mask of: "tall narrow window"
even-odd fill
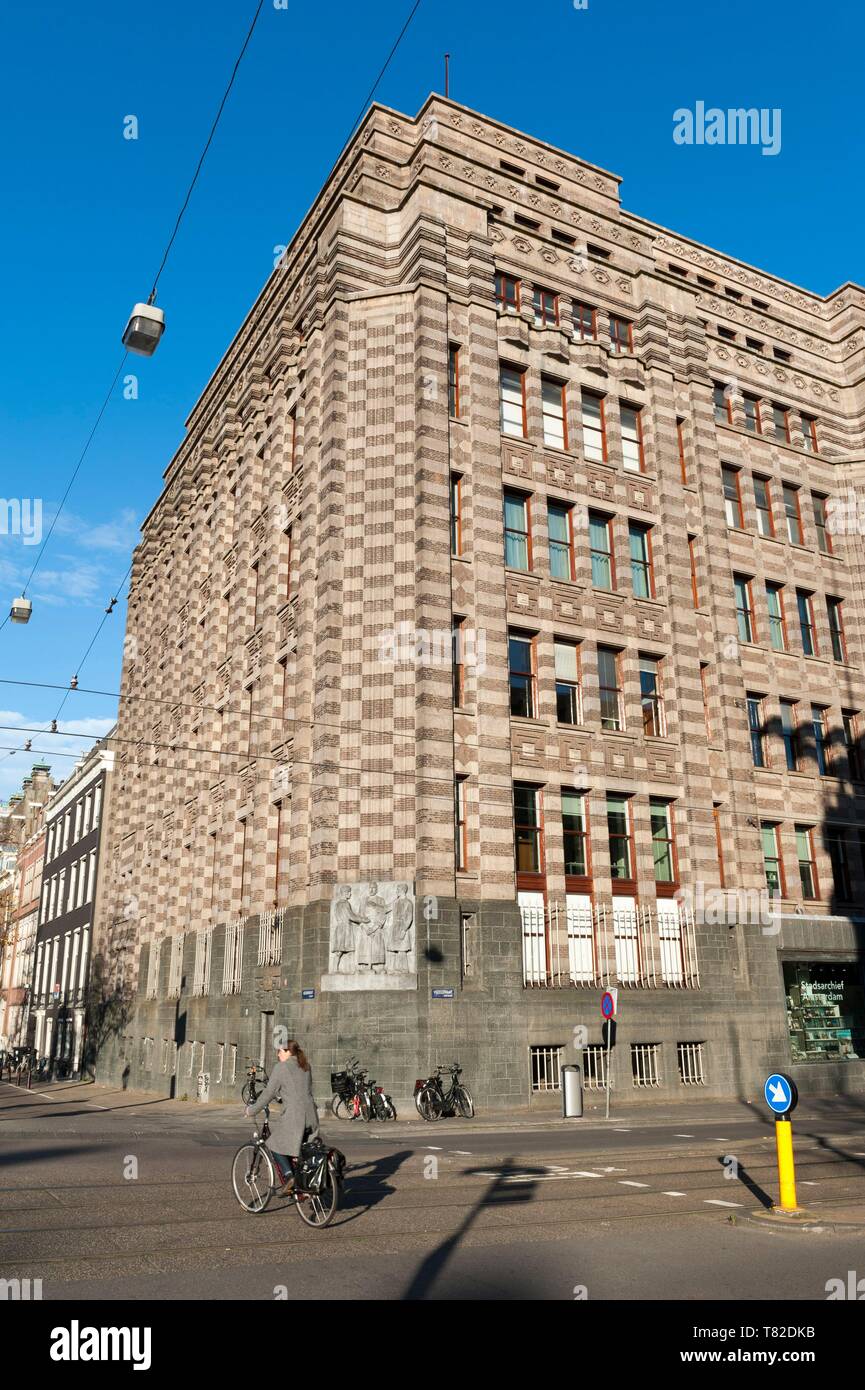
[[[495,289],[497,303],[500,309],[516,312],[520,309],[520,280],[498,271],[495,277]]]
[[[562,814],[564,853],[564,866],[566,878],[586,879],[590,876],[589,859],[589,847],[586,808],[586,798],[576,792],[562,788]]]
[[[715,423],[728,424],[732,423],[732,405],[729,393],[721,383],[713,383],[713,402]]]
[[[825,835],[825,841],[829,856],[832,872],[835,898],[838,903],[849,903],[852,899],[852,894],[847,827],[835,824],[827,824]]]
[[[611,878],[615,881],[631,881],[634,877],[634,862],[631,829],[630,805],[627,797],[615,794],[608,794],[606,800],[609,849],[611,872]]]
[[[548,520],[550,567],[552,576],[558,579],[571,580],[575,579],[575,567],[572,508],[566,504],[550,500],[548,504]]]
[[[813,847],[813,830],[811,826],[796,825],[795,830],[800,881],[803,900],[815,900],[819,897],[817,873]]]
[[[629,541],[632,587],[634,595],[638,598],[654,598],[654,586],[651,541],[651,527],[641,523],[629,521]]]
[[[625,471],[637,473],[644,471],[644,455],[641,410],[625,404],[620,404],[620,409],[623,461]]]
[[[775,533],[771,501],[770,483],[768,478],[755,475],[753,480],[758,532],[761,536],[773,538]]]
[[[543,872],[543,855],[540,793],[537,787],[522,783],[514,783],[514,794],[515,857],[517,874],[539,875]]]
[[[713,816],[719,877],[719,885],[722,889],[726,887],[726,880],[721,821],[721,803],[713,803]]]
[[[809,592],[797,589],[796,594],[801,640],[804,656],[817,656],[817,645],[813,606],[813,597]]]
[[[752,760],[755,767],[763,768],[767,766],[765,751],[765,729],[762,697],[758,695],[747,695],[747,705],[749,732],[751,746]]]
[[[740,642],[751,643],[755,640],[754,636],[755,632],[751,588],[751,581],[747,576],[734,575],[734,585],[736,605],[738,635]]]
[[[762,424],[760,402],[758,398],[746,393],[743,397],[743,404],[745,423],[745,428],[749,431],[755,433],[762,433]]]
[[[593,587],[606,590],[614,590],[616,586],[615,563],[612,534],[612,518],[601,513],[589,512],[590,549],[592,582]]]
[[[507,567],[527,571],[532,569],[532,555],[529,500],[525,495],[513,492],[505,491],[504,496],[505,561]]]
[[[831,644],[833,657],[836,662],[846,662],[847,658],[842,611],[842,600],[836,597],[827,596],[826,601]]]
[[[739,470],[728,465],[722,465],[722,476],[726,521],[729,528],[744,529],[744,523],[739,478]]]
[[[661,663],[659,659],[649,656],[639,655],[639,666],[640,688],[643,730],[645,737],[664,737],[666,733],[665,716],[661,677]]]
[[[633,352],[633,328],[632,323],[616,315],[610,315],[610,337],[613,353],[618,354],[629,352]]]
[[[583,340],[595,340],[597,336],[596,310],[592,307],[582,303],[574,302],[573,309],[573,316],[574,334]]]
[[[770,641],[773,649],[779,651],[786,651],[788,647],[787,640],[785,614],[783,596],[783,586],[777,583],[767,581],[766,586],[767,605],[769,622]]]
[[[541,378],[542,390],[543,432],[544,444],[563,450],[568,449],[568,439],[566,413],[566,389],[563,384],[547,376]]]
[[[555,644],[555,668],[557,719],[559,723],[574,725],[582,723],[579,647],[577,643],[556,639]]]
[[[802,413],[800,417],[804,448],[809,452],[815,453],[819,453],[817,434],[817,422],[815,417]]]
[[[581,419],[583,442],[583,453],[586,461],[603,462],[607,460],[607,449],[605,407],[604,397],[583,389],[581,393]]]
[[[463,480],[462,475],[452,472],[450,476],[450,529],[451,555],[459,557],[463,552],[462,507],[462,488]]]
[[[799,501],[799,489],[789,484],[782,484],[782,492],[788,539],[791,543],[799,545],[803,544],[803,532]]]
[[[657,885],[674,886],[678,878],[677,869],[673,811],[671,803],[659,798],[650,798],[650,815],[655,881]]]
[[[522,370],[502,365],[500,372],[500,398],[501,432],[507,435],[526,438],[527,430],[525,390],[525,374]]]
[[[604,730],[619,731],[624,728],[623,695],[621,684],[621,653],[616,649],[598,646],[598,667],[601,725]]]
[[[699,587],[698,582],[697,551],[697,538],[693,535],[687,535],[691,589],[693,605],[696,610],[700,607]]]
[[[705,728],[708,742],[712,744],[713,736],[709,690],[709,668],[708,663],[701,662],[699,668]]]
[[[798,734],[797,705],[795,701],[780,699],[781,725],[781,735],[784,747],[786,766],[789,771],[798,771]]]
[[[292,472],[296,468],[297,448],[297,411],[296,407],[289,414],[290,463]]]
[[[452,634],[452,640],[453,704],[455,709],[462,709],[465,705],[465,619],[461,617],[455,617],[453,621]]]
[[[453,418],[460,418],[460,366],[459,362],[460,350],[458,346],[450,343],[448,353],[448,397],[449,415]]]
[[[765,876],[770,898],[782,897],[785,895],[785,887],[777,824],[764,823],[761,827],[761,835]]]
[[[688,480],[687,457],[685,439],[685,421],[682,417],[677,417],[676,422],[677,444],[681,480],[683,484],[687,484]]]
[[[865,779],[864,765],[859,727],[859,716],[855,711],[842,710],[842,725],[850,779],[860,781]]]
[[[536,688],[535,638],[519,634],[509,633],[508,647],[509,657],[510,709],[513,717],[535,718],[537,705]]]
[[[826,708],[812,703],[812,727],[814,740],[815,758],[819,776],[829,776],[829,768],[826,721]]]
[[[813,516],[817,537],[819,550],[825,554],[833,554],[831,535],[827,523],[827,499],[823,494],[812,493]]]
[[[535,286],[533,300],[533,304],[535,324],[540,327],[558,326],[559,322],[559,298],[557,294],[551,291]]]
[[[467,868],[468,863],[467,842],[466,787],[467,777],[459,774],[455,779],[454,788],[455,872],[464,872]]]
[[[773,417],[774,436],[776,440],[789,444],[791,442],[790,415],[789,408],[774,402],[772,407]]]

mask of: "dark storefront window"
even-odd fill
[[[850,962],[787,962],[783,964],[788,1021],[793,1061],[839,1060],[865,1057],[865,993],[860,966]]]

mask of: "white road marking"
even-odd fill
[[[648,1188],[648,1184],[631,1180],[619,1180],[619,1185],[626,1185],[638,1188]]]
[[[704,1199],[705,1204],[717,1205],[722,1207],[735,1208],[741,1208],[743,1204],[725,1201],[720,1199]]]
[[[661,1195],[666,1195],[672,1197],[684,1197],[688,1194],[682,1192],[674,1191],[666,1191]]]
[[[601,1170],[602,1173],[609,1173],[626,1171],[628,1170],[616,1167],[603,1167]]]
[[[695,1136],[691,1134],[675,1134],[674,1137],[693,1139]]]
[[[451,1154],[462,1156],[471,1156],[471,1151],[450,1151]]]
[[[588,1178],[599,1178],[603,1175],[597,1172],[580,1170],[572,1170],[569,1176]]]
[[[625,1133],[627,1132],[631,1132],[630,1128],[616,1128],[614,1132],[621,1132]]]
[[[433,1146],[427,1145],[423,1146],[428,1150],[432,1151],[441,1152],[442,1150],[441,1146]]]

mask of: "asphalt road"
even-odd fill
[[[233,1198],[228,1174],[234,1150],[250,1133],[249,1121],[193,1106],[172,1112],[131,1099],[100,1110],[98,1091],[42,1096],[0,1084],[0,1278],[40,1277],[45,1299],[273,1299],[283,1293],[293,1299],[826,1299],[826,1280],[865,1270],[865,1228],[814,1233],[760,1228],[746,1218],[775,1198],[777,1179],[771,1128],[758,1113],[690,1123],[516,1126],[494,1130],[452,1125],[351,1126],[328,1120],[324,1132],[349,1158],[343,1206],[332,1228],[308,1230],[292,1207],[276,1199],[262,1216],[247,1215]],[[855,1109],[828,1111],[817,1118],[802,1117],[796,1136],[798,1194],[817,1219],[840,1208],[865,1219],[865,1120]]]

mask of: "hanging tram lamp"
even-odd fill
[[[135,303],[122,338],[123,343],[128,350],[139,355],[152,356],[157,348],[165,327],[165,316],[163,311],[151,303]]]
[[[13,600],[9,616],[12,622],[22,624],[27,624],[30,620],[32,609],[32,602],[24,596],[20,596]]]

